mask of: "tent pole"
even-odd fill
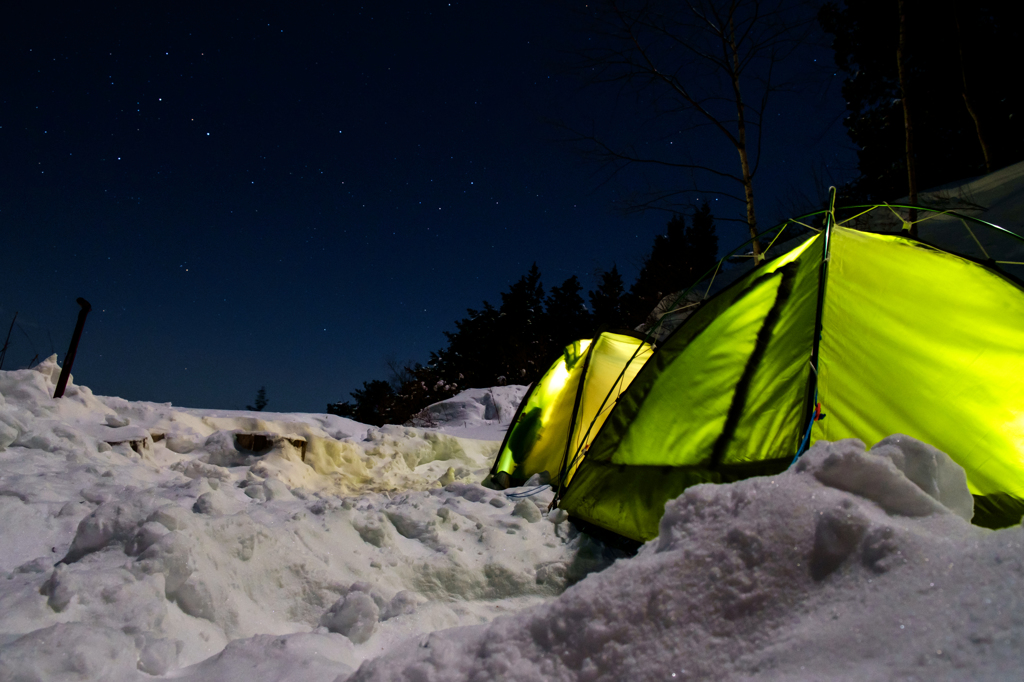
[[[836,187],[829,187],[829,208],[826,214],[822,260],[820,265],[818,294],[812,344],[811,368],[808,383],[805,407],[806,420],[800,432],[809,434],[817,415],[816,409],[818,390],[818,375],[820,344],[822,329],[823,310],[825,297],[832,231],[835,223],[834,216],[836,193]],[[809,443],[809,438],[805,437],[799,445],[793,461],[802,454],[805,444]]]
[[[568,473],[569,463],[569,454],[572,449],[574,434],[585,385],[591,357],[604,332],[599,332],[595,336],[588,349],[581,372],[569,425],[569,430],[566,445],[558,475],[558,486],[549,511],[555,506],[565,486],[565,479]]]

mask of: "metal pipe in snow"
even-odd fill
[[[64,364],[55,389],[54,398],[59,398],[63,396],[66,386],[68,382],[80,339],[83,330],[86,317],[91,310],[91,306],[88,301],[81,297],[76,300],[81,308],[68,351],[66,355]]]

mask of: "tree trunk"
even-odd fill
[[[740,157],[749,232],[752,240],[752,248],[755,264],[761,263],[764,258],[757,235],[757,225],[754,207],[752,177],[746,143],[745,115],[739,80],[739,72],[740,68],[738,50],[735,40],[735,30],[733,18],[729,19],[729,47],[733,63],[733,67],[730,74],[737,108],[737,124],[738,130],[736,147]]]
[[[954,1],[953,8],[954,20],[956,24],[959,56],[962,79],[962,94],[966,108],[974,123],[976,132],[983,156],[985,165],[986,173],[992,173],[992,165],[989,146],[983,133],[980,120],[973,105],[972,99],[969,93],[966,76],[966,69],[963,51],[963,41],[958,16],[956,12],[956,6]]]
[[[907,32],[906,22],[905,0],[898,0],[899,22],[899,41],[897,49],[897,64],[905,128],[907,169],[908,175],[909,203],[915,206],[918,202],[917,190],[916,161],[914,155],[914,144],[913,127],[907,85],[907,76],[905,66],[906,38]],[[917,227],[913,224],[918,214],[915,209],[911,209],[909,219],[912,224],[910,230],[911,236],[917,237]]]

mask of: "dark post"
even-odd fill
[[[11,333],[15,324],[18,312],[16,311],[3,346],[0,350],[0,369],[2,369],[3,363],[5,358],[6,352],[9,346],[9,341]]]
[[[53,398],[59,398],[63,396],[71,371],[84,325],[86,317],[91,310],[91,306],[88,301],[81,297],[76,300],[81,307],[74,332],[71,341],[55,391]]]

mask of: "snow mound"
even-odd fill
[[[667,504],[658,538],[645,545],[637,556],[588,577],[551,602],[478,628],[464,628],[431,634],[362,665],[349,680],[556,680],[689,679],[715,680],[914,679],[921,680],[1008,679],[1019,674],[1020,647],[1024,642],[1024,538],[1021,527],[994,532],[973,527],[962,517],[967,485],[948,468],[949,457],[905,436],[896,436],[867,451],[859,440],[816,444],[789,473],[727,485],[699,485]],[[951,500],[955,512],[939,501]]]
[[[511,385],[480,389],[467,389],[450,398],[428,406],[413,418],[411,425],[437,429],[465,436],[495,440],[501,440],[519,405],[528,390],[527,386]]]
[[[60,368],[52,357],[35,369],[0,373],[0,512],[4,519],[0,537],[0,679],[133,680],[165,675],[180,679],[246,680],[335,679],[402,640],[448,627],[489,622],[496,616],[543,602],[613,560],[565,523],[537,522],[553,496],[549,490],[517,502],[479,485],[495,457],[497,441],[464,438],[441,430],[399,426],[371,427],[332,415],[262,413],[191,409],[98,396],[70,382],[64,399],[50,397]],[[485,406],[478,422],[496,421],[500,404],[514,409],[515,388],[505,387],[469,399]]]
[[[444,411],[463,425],[370,427],[331,415],[196,410],[99,396],[71,383],[64,399],[50,398],[59,368],[52,358],[36,369],[0,373],[0,642],[0,680],[352,680],[763,680],[997,680],[1017,678],[1024,632],[1024,529],[992,531],[970,526],[973,504],[962,470],[942,452],[906,436],[893,435],[868,450],[856,440],[817,444],[784,474],[727,485],[697,485],[667,504],[659,535],[631,559],[572,529],[563,510],[548,511],[551,490],[492,491],[478,484],[492,463],[506,415],[525,388],[460,393]],[[493,441],[460,437],[473,428],[492,428]]]

